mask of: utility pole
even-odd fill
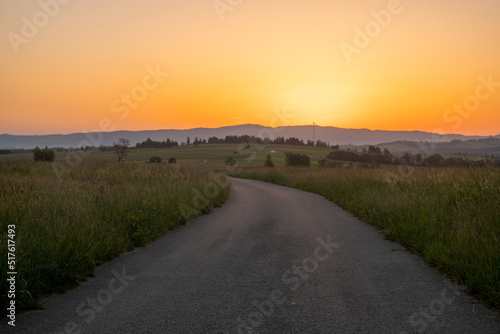
[[[313,146],[315,142],[315,122],[313,122]]]

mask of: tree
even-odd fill
[[[188,136],[186,141],[186,145],[190,145],[191,141],[189,136]]]
[[[267,167],[274,167],[274,165],[271,158],[271,155],[268,154],[265,161],[264,166]]]
[[[128,154],[129,146],[130,146],[130,142],[128,139],[120,138],[118,141],[118,143],[114,143],[113,149],[117,155],[118,159],[118,162],[120,162],[123,158],[125,156]]]
[[[33,150],[34,156],[34,161],[51,162],[55,161],[55,151],[51,150],[46,146],[45,149],[41,150],[38,146]]]
[[[326,159],[322,159],[318,161],[318,166],[321,167],[326,167],[328,162],[328,160]]]
[[[370,145],[368,149],[368,153],[373,154],[377,154],[381,155],[382,153],[381,149],[380,148],[376,146]]]
[[[168,163],[171,164],[176,164],[176,158],[174,157],[172,157],[168,159]]]

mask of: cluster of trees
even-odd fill
[[[34,157],[34,161],[54,162],[55,158],[55,151],[51,150],[46,147],[44,148],[46,149],[41,149],[37,146],[33,151]]]
[[[269,142],[273,144],[288,145],[293,145],[304,146],[306,145],[303,140],[299,139],[295,137],[283,138],[285,137],[278,137],[272,141]]]
[[[311,163],[309,156],[302,154],[298,153],[286,152],[285,155],[285,162],[287,166],[308,167],[310,167]]]
[[[223,138],[213,137],[209,137],[208,142],[210,144],[231,144],[250,143],[254,143],[263,144],[263,140],[260,138],[254,136],[244,135],[240,136],[234,135],[230,135]]]
[[[224,138],[213,137],[209,137],[208,142],[210,144],[237,144],[246,143],[267,144],[286,145],[326,147],[337,148],[338,150],[339,146],[338,145],[332,146],[329,143],[319,140],[315,142],[311,140],[304,142],[304,140],[294,137],[277,137],[273,140],[266,138],[263,139],[258,137],[246,135],[231,135]]]
[[[439,154],[434,154],[430,156],[425,157],[420,153],[414,155],[410,153],[405,153],[399,160],[398,158],[398,163],[410,164],[414,166],[442,167],[485,167],[486,165],[490,165],[500,167],[500,160],[496,159],[490,159],[490,158],[478,160],[470,160],[466,158],[457,157],[453,157],[445,158]]]
[[[336,150],[329,153],[326,158],[332,160],[347,161],[367,163],[376,164],[397,164],[398,160],[394,158],[392,154],[386,149],[382,151],[379,147],[373,146],[369,146],[368,150],[358,153],[359,152],[340,150],[336,149]]]
[[[194,141],[192,143],[193,144],[196,146],[200,144],[207,144],[207,143],[206,139],[200,139],[196,137],[195,137]],[[191,142],[189,135],[187,138],[186,144],[189,145],[191,144]]]
[[[320,166],[330,166],[329,162],[326,159],[341,161],[358,162],[375,165],[382,164],[409,164],[415,166],[442,167],[463,167],[467,166],[472,167],[480,167],[488,165],[500,166],[500,161],[497,159],[473,160],[466,159],[459,157],[453,157],[445,158],[439,154],[435,154],[426,157],[420,153],[416,154],[406,153],[400,157],[394,157],[388,149],[381,150],[378,146],[369,146],[367,150],[365,149],[361,152],[348,151],[344,150],[336,150],[329,153],[324,160],[320,160]]]
[[[149,138],[147,140],[142,142],[135,145],[136,148],[163,148],[176,147],[179,145],[178,142],[168,139],[165,141],[154,141]]]

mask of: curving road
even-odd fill
[[[167,235],[148,247],[137,250],[98,268],[95,277],[65,295],[55,295],[44,300],[45,310],[28,312],[18,316],[15,329],[2,323],[0,333],[187,333],[398,333],[500,333],[500,322],[493,312],[476,303],[438,273],[399,245],[386,240],[373,228],[353,217],[334,204],[317,195],[257,181],[232,179],[232,195],[223,207]]]

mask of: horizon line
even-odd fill
[[[247,126],[257,126],[272,129],[298,127],[308,127],[333,128],[345,130],[359,130],[374,131],[397,132],[418,132],[432,134],[437,134],[442,136],[451,135],[457,135],[469,137],[493,137],[500,136],[500,133],[496,134],[482,135],[478,134],[468,135],[460,133],[441,133],[415,129],[413,130],[390,130],[380,129],[358,128],[346,128],[329,125],[323,126],[314,123],[312,124],[277,126],[273,127],[252,123],[243,123],[245,124],[227,125],[216,127],[208,127],[178,128],[174,128],[131,130],[124,129],[109,131],[88,131],[86,132],[82,131],[78,132],[60,133],[34,134],[22,134],[0,133],[0,136],[6,135],[11,136],[29,136],[33,137],[38,136],[62,136],[78,134],[93,133],[105,133],[128,132],[164,131],[186,131],[204,129],[216,129],[236,127]]]

